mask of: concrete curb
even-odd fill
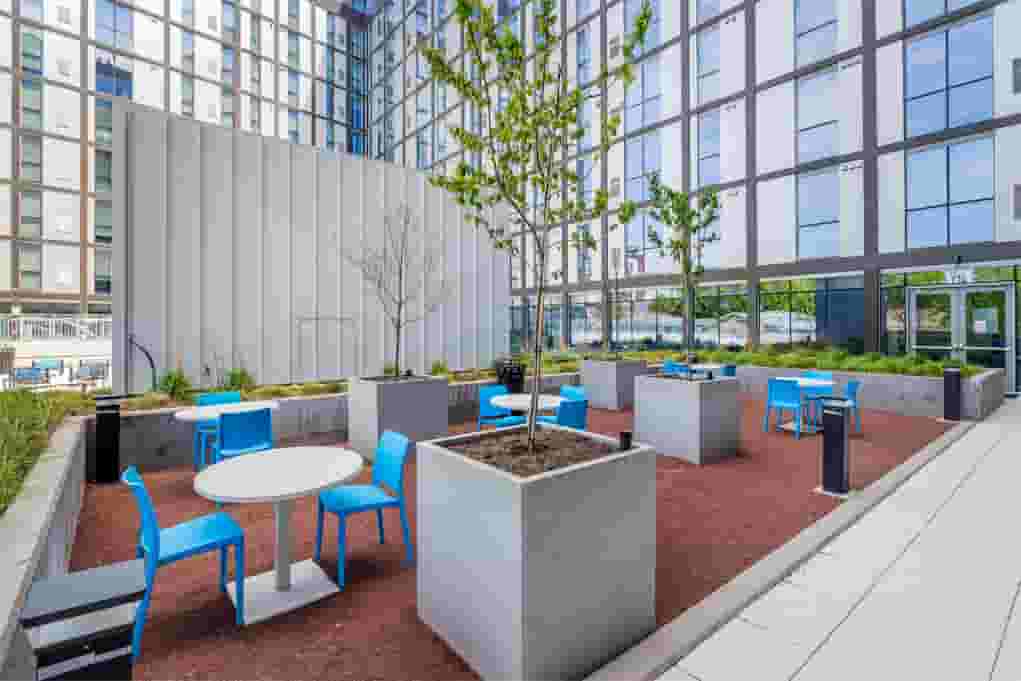
[[[659,677],[691,652],[701,643],[745,609],[748,605],[784,579],[833,539],[847,529],[970,430],[975,424],[971,422],[962,422],[932,442],[863,491],[853,497],[740,574],[696,605],[590,676],[585,681],[651,681]]]

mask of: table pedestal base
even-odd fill
[[[276,589],[276,571],[265,572],[248,578],[244,582],[245,612],[245,624],[253,624],[299,608],[328,596],[339,592],[338,587],[314,561],[311,559],[291,564],[290,575],[291,588],[282,592]],[[229,580],[227,589],[232,602],[236,605],[235,587],[233,580]]]
[[[801,435],[814,435],[822,432],[819,427],[806,421],[802,421]],[[796,433],[796,425],[793,420],[785,422],[778,427],[780,430],[792,433]]]

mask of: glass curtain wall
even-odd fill
[[[853,353],[863,353],[865,344],[865,309],[863,277],[857,275],[831,278],[778,280],[762,282],[760,286],[760,343],[764,345],[777,344],[816,343],[844,348]]]
[[[739,349],[747,346],[750,305],[747,288],[742,284],[719,286],[701,286],[695,301],[695,347]]]

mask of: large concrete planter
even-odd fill
[[[638,377],[635,382],[634,438],[651,446],[661,455],[678,457],[696,464],[707,463],[736,455],[739,443],[741,406],[738,399],[739,385],[737,379],[721,377],[713,380],[688,380],[650,375]]]
[[[448,405],[449,397],[448,382],[445,377],[415,377],[410,379],[394,380],[352,379],[349,384],[348,417],[349,442],[354,450],[371,460],[374,456],[380,435],[387,429],[402,433],[413,442],[441,437],[448,433]]]
[[[417,470],[417,600],[419,617],[453,648],[483,679],[579,679],[652,632],[655,626],[656,513],[654,451],[643,445],[590,462],[523,479],[454,452],[446,447],[475,438],[494,436],[491,430],[419,443]],[[585,432],[590,439],[616,444],[615,440]]]
[[[584,360],[582,364],[582,381],[590,406],[603,409],[620,410],[629,408],[633,405],[635,396],[634,379],[638,376],[647,375],[647,362],[640,360],[622,360],[618,361]]]

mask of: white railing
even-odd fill
[[[0,315],[0,341],[10,342],[40,340],[91,340],[110,339],[112,335],[112,320],[110,316],[28,316]]]

